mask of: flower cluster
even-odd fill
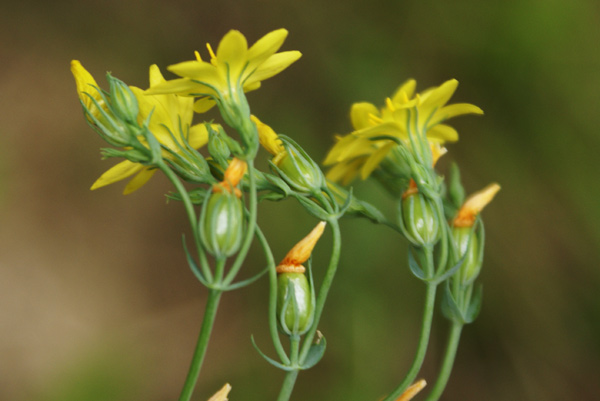
[[[176,63],[166,69],[179,77],[167,81],[156,65],[150,66],[148,89],[128,85],[107,73],[108,90],[103,90],[77,59],[70,64],[86,120],[111,147],[102,150],[103,157],[124,159],[101,175],[91,186],[95,189],[130,178],[123,192],[127,195],[142,187],[159,170],[175,187],[169,198],[181,201],[188,216],[192,237],[184,242],[184,250],[191,272],[208,290],[205,315],[180,401],[190,401],[205,355],[222,293],[249,285],[269,273],[269,331],[277,359],[271,358],[254,346],[266,361],[287,373],[278,400],[289,400],[298,373],[319,363],[326,349],[325,337],[317,328],[340,260],[341,234],[338,220],[347,213],[361,216],[396,229],[409,243],[408,265],[412,273],[427,285],[424,321],[418,352],[408,374],[384,401],[408,401],[425,387],[425,380],[415,381],[426,352],[438,285],[445,284],[442,311],[457,328],[475,320],[481,295],[474,286],[483,264],[484,232],[480,213],[501,188],[495,183],[466,199],[456,166],[447,181],[434,170],[437,160],[448,151],[443,145],[459,140],[457,131],[445,122],[464,114],[483,114],[479,107],[466,103],[448,104],[459,83],[454,79],[417,94],[415,80],[407,80],[379,107],[367,102],[355,103],[349,112],[353,131],[338,138],[323,163],[331,168],[326,175],[296,140],[280,134],[253,114],[245,94],[259,88],[263,81],[279,74],[302,56],[298,51],[279,51],[288,35],[285,29],[274,30],[250,46],[242,33],[232,30],[223,37],[215,50],[207,43],[209,58],[205,61],[197,51],[195,60]],[[303,239],[296,244],[277,266],[272,249],[258,222],[258,204],[263,201],[277,201],[295,199],[319,224]],[[343,188],[357,177],[377,179],[394,197],[398,209],[394,220],[374,206],[357,198],[352,189]],[[311,252],[327,226],[332,232],[330,260],[321,279],[313,277]],[[254,242],[259,244],[268,267],[240,281],[238,276]],[[436,400],[449,375],[452,360],[443,362],[443,370],[428,399]],[[216,105],[223,123],[193,120]],[[255,163],[260,145],[268,152],[267,169],[259,169]],[[209,401],[226,401],[231,388],[227,383]],[[449,342],[448,358],[453,358],[458,342],[455,334]],[[187,243],[192,241],[196,252],[190,254]],[[281,341],[287,337],[287,350]]]

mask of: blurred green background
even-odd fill
[[[280,1],[100,0],[96,1],[2,1],[0,11],[0,400],[33,401],[175,400],[179,393],[198,331],[206,292],[187,269],[181,248],[181,233],[188,229],[181,205],[165,202],[163,194],[171,188],[162,176],[132,195],[122,197],[119,184],[91,193],[89,186],[112,162],[100,160],[99,148],[105,145],[84,122],[69,69],[70,59],[78,59],[103,84],[106,70],[132,85],[147,87],[147,67],[155,62],[161,67],[188,59],[208,41],[214,45],[230,29],[241,29],[251,43],[274,28],[286,27],[291,33],[283,49],[303,51],[301,60],[248,97],[254,112],[277,130],[293,137],[317,160],[322,161],[335,133],[349,132],[348,109],[354,101],[382,102],[405,78],[417,78],[420,90],[455,77],[462,83],[452,101],[475,103],[487,113],[484,117],[461,117],[452,122],[462,136],[440,163],[442,172],[453,159],[460,164],[468,193],[496,180],[504,188],[483,214],[487,229],[483,309],[478,321],[466,328],[445,400],[595,400],[600,398],[600,327],[599,266],[600,222],[598,166],[600,112],[600,3],[592,0],[446,1]],[[343,255],[321,326],[329,342],[326,357],[315,369],[301,374],[293,400],[376,400],[396,385],[412,360],[419,324],[424,288],[407,270],[405,243],[387,229],[362,220],[343,220]],[[195,399],[204,401],[227,381],[233,385],[231,400],[274,400],[284,375],[258,357],[249,340],[252,333],[263,350],[273,355],[266,328],[266,279],[254,286],[225,295]],[[261,221],[278,259],[316,223],[293,202],[261,204]],[[429,354],[421,375],[432,382],[443,347],[446,322],[437,315]],[[392,214],[393,208],[383,191],[371,184],[357,183],[355,192]],[[329,233],[316,249],[315,270],[327,263]],[[263,261],[256,252],[247,264],[247,273],[260,270]]]

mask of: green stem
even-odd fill
[[[293,370],[288,372],[287,372],[284,380],[282,386],[280,393],[276,401],[288,401],[291,396],[299,371],[297,370]]]
[[[450,331],[444,357],[440,372],[436,381],[430,393],[424,401],[436,401],[439,399],[443,392],[449,379],[453,366],[456,354],[460,339],[462,329],[464,325],[458,322],[453,322]]]
[[[434,309],[437,284],[427,283],[426,294],[421,332],[416,353],[410,369],[404,379],[384,401],[393,401],[403,393],[414,381],[423,363],[428,345]]]
[[[197,343],[186,379],[180,396],[178,401],[190,401],[194,389],[197,382],[204,358],[217,312],[218,306],[222,291],[211,289],[209,292],[202,324]]]
[[[277,286],[277,276],[275,263],[273,255],[269,245],[261,229],[257,225],[256,234],[263,249],[269,268],[269,327],[271,338],[277,353],[282,362],[286,365],[290,365],[290,360],[285,352],[278,333],[276,312],[278,287]]]
[[[341,237],[338,220],[333,219],[329,221],[333,234],[333,239],[332,252],[327,270],[321,286],[316,300],[314,321],[304,340],[301,350],[299,361],[304,362],[310,348],[320,320],[327,296],[335,276],[339,261],[341,245]]]

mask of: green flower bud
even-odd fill
[[[308,193],[320,193],[325,184],[325,180],[322,171],[318,166],[302,148],[289,138],[280,134],[279,137],[285,146],[285,152],[281,153],[274,158],[273,163],[277,168],[278,172],[290,187],[299,192]]]
[[[211,156],[222,166],[227,166],[228,162],[231,152],[227,144],[224,139],[225,134],[222,127],[218,126],[218,131],[212,128],[210,124],[205,124],[209,134],[208,146],[208,151]]]
[[[314,313],[314,308],[311,289],[306,276],[304,273],[280,273],[278,276],[278,289],[277,314],[280,327],[286,334],[304,334],[310,327],[313,321]]]
[[[139,111],[139,107],[137,99],[129,87],[122,81],[113,77],[110,73],[106,75],[110,86],[109,87],[111,106],[112,110],[117,117],[127,123],[137,126],[137,119]]]
[[[218,258],[229,257],[237,252],[241,244],[243,229],[243,206],[242,202],[234,193],[229,192],[226,188],[216,192],[214,188],[212,193],[205,201],[201,214],[198,228],[201,240],[204,247],[208,252]]]
[[[462,282],[464,286],[472,282],[476,279],[480,272],[482,264],[480,257],[480,241],[473,228],[474,227],[452,227],[452,236],[458,252],[458,260],[465,258],[457,276]]]
[[[432,200],[419,193],[415,190],[413,193],[409,193],[403,197],[401,205],[401,223],[404,227],[406,233],[411,241],[420,246],[426,246],[435,244],[438,240],[440,235],[440,223]]]

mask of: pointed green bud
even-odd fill
[[[320,193],[325,185],[325,178],[320,168],[299,145],[289,138],[283,135],[278,135],[285,148],[285,152],[282,152],[275,157],[272,162],[277,171],[291,188],[299,192],[311,194]]]
[[[204,247],[208,252],[218,258],[223,258],[228,257],[236,253],[240,247],[243,234],[243,205],[241,200],[236,196],[235,191],[230,193],[227,189],[223,189],[218,192],[214,190],[205,202],[201,214],[198,228],[201,240]]]
[[[465,258],[459,272],[456,277],[461,280],[462,285],[467,285],[473,282],[477,277],[481,271],[482,261],[480,257],[480,242],[478,236],[473,227],[452,227],[452,237],[458,252],[458,260]]]
[[[404,226],[406,234],[411,237],[408,239],[417,245],[424,246],[434,245],[439,239],[440,235],[440,221],[435,210],[435,206],[431,200],[411,187],[405,193],[401,202],[401,216],[398,217],[402,219],[400,223]]]
[[[139,107],[137,99],[129,87],[122,81],[114,77],[109,73],[107,73],[107,79],[109,83],[109,88],[111,108],[116,117],[129,124],[136,126],[138,125],[137,120],[139,111]]]

